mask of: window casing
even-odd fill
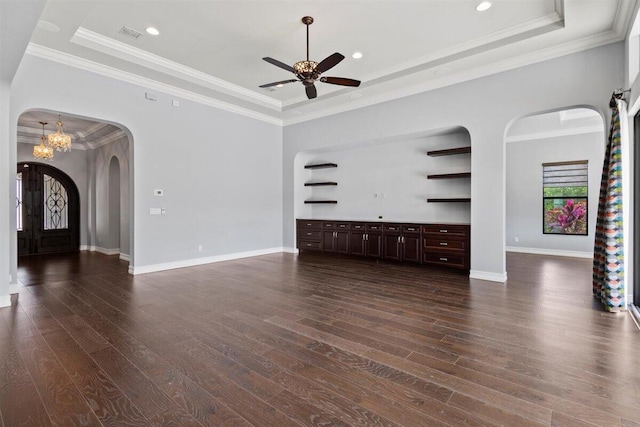
[[[543,163],[543,234],[580,235],[588,235],[588,161],[584,160],[563,162]]]

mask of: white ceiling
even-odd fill
[[[28,52],[83,67],[126,80],[133,75],[146,77],[150,89],[161,88],[175,96],[209,103],[273,122],[294,122],[434,88],[624,39],[636,0],[493,0],[493,6],[485,13],[474,10],[480,0],[252,0],[48,0],[39,26],[34,32]],[[300,20],[305,15],[313,16],[315,21],[310,27],[310,59],[320,61],[337,50],[347,58],[324,75],[362,79],[361,88],[346,88],[317,82],[318,99],[307,101],[302,83],[292,83],[273,91],[257,88],[261,84],[293,78],[293,74],[263,61],[262,57],[269,56],[290,65],[305,58],[305,27]],[[144,33],[136,41],[118,33],[124,25]],[[159,29],[160,35],[151,37],[144,29],[151,25]],[[357,61],[350,56],[356,50],[365,56]]]
[[[63,123],[63,132],[71,136],[72,140],[72,148],[85,150],[89,148],[95,148],[99,146],[110,142],[125,135],[119,127],[106,123],[93,120],[65,115],[60,115],[54,112],[33,110],[23,113],[18,120],[18,129],[17,134],[19,143],[39,144],[43,129],[40,122],[45,122],[44,133],[46,135],[56,132],[57,128],[56,123],[59,118]]]

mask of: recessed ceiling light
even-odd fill
[[[146,32],[151,35],[159,35],[159,30],[154,27],[150,27],[152,26],[146,28]]]
[[[483,1],[476,6],[476,10],[480,12],[488,10],[492,5],[493,4],[489,1]]]
[[[360,52],[355,52],[352,54],[352,58],[357,59],[359,59],[363,57],[363,54]]]

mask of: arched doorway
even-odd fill
[[[24,255],[75,251],[79,250],[80,215],[79,192],[73,180],[66,174],[55,167],[39,163],[29,162],[20,162],[17,167],[16,194],[18,256]]]

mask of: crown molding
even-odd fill
[[[480,67],[469,68],[464,71],[455,73],[438,79],[434,79],[390,91],[369,96],[366,95],[364,90],[359,93],[364,95],[353,102],[306,113],[302,113],[294,117],[285,117],[283,121],[285,126],[291,125],[386,102],[453,85],[533,64],[553,59],[624,40],[624,35],[611,30],[607,32],[601,33],[544,49],[531,53],[524,54]]]
[[[537,132],[508,136],[505,138],[505,142],[508,143],[528,141],[542,139],[567,136],[604,132],[604,125],[594,125],[592,126],[587,126],[564,129],[559,129],[543,132]]]
[[[243,99],[279,112],[282,108],[282,103],[278,100],[215,77],[211,75],[151,53],[144,50],[99,34],[82,27],[79,27],[71,39],[71,42],[151,69],[155,71],[159,71],[169,75]]]
[[[26,53],[30,55],[101,75],[107,77],[122,81],[139,86],[155,90],[184,99],[258,120],[268,123],[281,126],[283,123],[281,119],[228,103],[190,91],[183,89],[148,78],[124,71],[102,64],[39,45],[30,42],[27,48]]]
[[[121,129],[118,129],[113,132],[108,134],[94,142],[86,142],[87,146],[91,149],[95,149],[105,145],[123,138],[127,138],[127,134]]]

